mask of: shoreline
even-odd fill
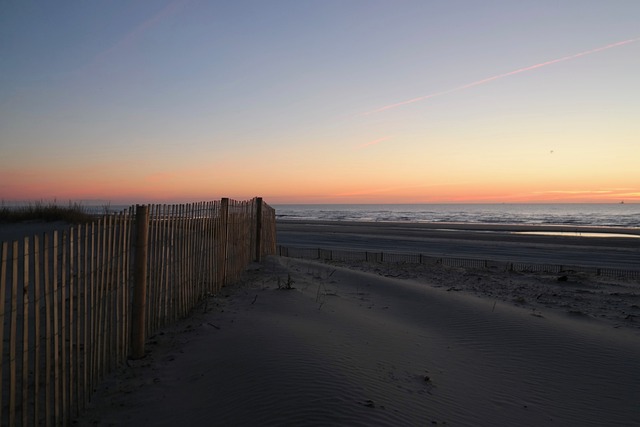
[[[276,226],[291,227],[323,227],[335,229],[354,227],[362,229],[380,229],[389,228],[401,230],[411,230],[441,232],[482,232],[500,234],[533,233],[567,233],[567,236],[556,236],[544,234],[545,237],[552,237],[607,238],[613,236],[623,238],[640,238],[640,227],[586,226],[577,226],[546,224],[507,224],[485,223],[435,222],[362,221],[295,220],[276,219]],[[27,221],[15,223],[0,222],[0,241],[11,241],[34,235],[57,230],[64,230],[74,225],[63,221]]]
[[[405,229],[411,229],[409,228],[448,231],[450,230],[463,231],[521,232],[556,232],[579,233],[620,234],[636,236],[640,236],[640,227],[596,226],[549,224],[473,223],[451,222],[410,222],[388,221],[340,221],[318,220],[296,220],[276,219],[276,224],[289,225],[300,225],[304,224],[312,226],[356,226],[379,227],[391,227]]]
[[[317,221],[276,221],[277,244],[286,247],[419,254],[434,257],[477,259],[505,262],[519,262],[537,264],[554,264],[601,268],[613,268],[640,271],[640,246],[637,238],[619,237],[618,233],[640,235],[640,229],[581,227],[512,225],[441,223],[404,223]],[[528,232],[558,232],[563,230],[590,234],[595,231],[606,231],[609,233],[595,236],[522,234]]]

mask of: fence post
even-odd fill
[[[262,244],[261,240],[262,228],[262,210],[263,200],[261,197],[257,197],[256,200],[256,241],[255,239],[256,244],[255,261],[260,263],[261,259],[261,249]]]
[[[149,211],[147,205],[136,205],[136,233],[134,267],[134,285],[132,307],[131,353],[131,358],[136,359],[144,358],[145,350],[145,328],[146,306],[146,291],[148,244]]]

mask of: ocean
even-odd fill
[[[623,227],[640,228],[640,203],[584,204],[573,204],[270,204],[276,211],[276,217],[281,220],[322,221],[396,222],[420,223],[425,222],[495,224],[552,225],[568,225],[602,227]],[[90,213],[101,214],[107,212],[118,212],[129,208],[129,205],[104,205],[86,204],[82,206]],[[13,208],[13,203],[4,205]],[[22,206],[16,202],[15,206]]]
[[[416,223],[425,222],[544,225],[573,225],[603,227],[640,227],[640,204],[618,204],[292,204],[272,205],[276,210],[277,219],[284,220],[362,221],[360,222],[411,222]]]

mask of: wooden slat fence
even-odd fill
[[[152,334],[163,326],[185,316],[205,297],[238,278],[244,268],[256,257],[275,253],[275,211],[259,198],[241,202],[224,199],[219,201],[177,205],[149,205],[147,252],[147,260],[136,260],[134,248],[136,230],[143,225],[135,223],[135,207],[99,219],[94,222],[10,242],[0,242],[0,426],[67,426],[85,408],[97,384],[131,354],[133,275],[137,262],[145,261],[148,273],[144,282],[146,289],[146,335]],[[259,222],[256,213],[261,213]]]
[[[437,257],[414,253],[374,252],[370,252],[351,250],[342,250],[315,248],[290,247],[278,245],[276,251],[279,256],[307,259],[346,261],[359,261],[385,263],[398,263],[444,265],[443,266],[485,269],[497,269],[521,272],[541,272],[558,274],[563,272],[578,271],[601,276],[630,278],[631,279],[640,279],[640,270],[632,270],[548,264],[525,263],[466,258]]]

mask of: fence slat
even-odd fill
[[[82,340],[83,344],[82,359],[82,381],[80,385],[82,392],[81,406],[83,410],[88,402],[88,389],[89,385],[88,378],[88,355],[90,350],[88,325],[89,297],[89,286],[91,273],[88,268],[89,264],[89,249],[88,245],[89,241],[89,227],[86,223],[83,229],[82,239],[83,247],[82,255],[83,281],[83,295],[82,302],[83,306],[82,317]]]
[[[69,232],[68,246],[69,254],[68,258],[69,266],[68,293],[68,311],[69,315],[68,322],[68,378],[69,400],[69,416],[72,417],[72,409],[76,403],[74,396],[75,390],[74,348],[75,322],[75,308],[74,300],[76,293],[74,288],[76,284],[75,275],[75,258],[74,254],[75,244],[75,229],[70,227]]]
[[[168,293],[167,289],[168,279],[168,264],[167,260],[168,252],[168,226],[167,205],[162,205],[159,211],[159,216],[157,220],[160,229],[159,232],[157,243],[159,247],[159,255],[157,261],[157,267],[159,271],[159,275],[157,291],[158,292],[157,307],[158,308],[154,310],[158,313],[159,319],[157,326],[159,328],[163,326],[167,315],[167,305]]]
[[[41,280],[40,265],[41,247],[39,238],[36,234],[33,239],[34,276],[34,335],[35,339],[34,354],[34,369],[33,414],[35,415],[34,424],[36,427],[39,423],[40,405],[40,370],[41,362],[40,358],[41,336],[40,328],[41,316],[41,306],[42,302],[41,295]]]
[[[52,422],[52,400],[53,398],[51,389],[52,367],[52,298],[50,268],[49,268],[51,261],[49,257],[50,253],[49,251],[50,239],[48,234],[45,233],[43,245],[43,265],[44,287],[45,311],[45,401],[45,423],[47,427],[51,426]]]
[[[96,244],[96,224],[92,223],[89,228],[90,237],[89,242],[89,251],[88,255],[89,259],[89,287],[90,291],[89,302],[89,308],[90,312],[88,318],[88,324],[87,326],[89,330],[87,360],[90,365],[88,369],[88,386],[90,390],[93,389],[97,381],[96,378],[95,360],[97,339],[96,334],[96,321],[97,317],[96,294],[97,279]]]
[[[122,267],[121,265],[123,253],[122,249],[123,241],[123,216],[121,212],[116,219],[116,226],[114,231],[116,235],[115,239],[116,245],[115,243],[116,250],[114,254],[115,258],[114,278],[114,321],[115,325],[114,332],[114,359],[118,364],[121,359],[122,361],[121,330],[122,318],[124,314],[121,310],[121,306],[120,301],[122,296],[121,281]]]
[[[2,242],[1,248],[0,273],[0,321],[1,325],[0,330],[0,424],[2,424],[3,418],[2,419],[4,406],[3,393],[3,387],[4,357],[4,341],[5,309],[7,284],[7,262],[8,242]]]
[[[161,205],[153,205],[149,207],[151,221],[149,225],[149,249],[148,253],[149,259],[148,283],[149,295],[148,297],[151,302],[151,306],[158,307],[161,301],[160,288],[160,279],[162,272],[159,267],[160,263],[160,257],[162,246],[160,235],[162,224],[159,219]],[[148,333],[153,334],[159,327],[161,315],[158,311],[148,310],[148,315],[150,319]]]
[[[68,424],[69,410],[69,399],[68,395],[69,389],[69,374],[67,366],[68,362],[67,345],[68,324],[67,319],[67,302],[69,269],[68,258],[68,242],[69,236],[67,230],[62,233],[62,241],[61,252],[62,256],[61,263],[61,272],[60,287],[61,301],[60,306],[61,314],[60,323],[61,341],[60,345],[61,353],[61,393],[62,399],[61,403],[62,417],[63,426]]]
[[[117,254],[116,241],[116,230],[118,215],[110,216],[110,225],[108,234],[109,242],[108,259],[109,257],[108,268],[107,291],[107,325],[108,329],[107,334],[107,349],[108,363],[107,370],[110,371],[114,369],[116,364],[114,331],[116,330],[115,323],[114,303],[116,284],[116,258]]]
[[[11,314],[9,360],[10,358],[10,371],[9,408],[9,426],[15,425],[16,398],[17,378],[16,354],[17,336],[17,328],[18,302],[17,298],[18,292],[18,262],[19,252],[18,241],[14,241],[12,255],[13,261],[11,295]]]
[[[185,204],[180,204],[179,228],[180,232],[179,247],[179,261],[177,265],[178,274],[177,281],[177,285],[179,289],[179,307],[178,318],[182,318],[184,315],[184,309],[186,305],[185,298],[185,272],[186,268],[185,261],[185,250],[186,246],[185,231]]]
[[[96,316],[94,324],[94,332],[96,341],[95,346],[95,353],[94,360],[96,382],[100,381],[104,376],[106,363],[104,361],[104,329],[102,326],[105,322],[104,318],[105,304],[104,292],[106,276],[106,262],[107,256],[106,235],[107,221],[105,217],[98,223],[97,232],[97,252],[96,261],[97,265],[96,304]]]
[[[120,239],[121,243],[119,261],[119,278],[120,298],[119,296],[120,314],[118,317],[120,327],[119,332],[120,337],[119,344],[120,351],[119,354],[119,360],[125,360],[128,355],[127,352],[127,340],[126,325],[128,316],[126,303],[127,287],[128,283],[127,278],[127,260],[127,248],[129,243],[127,238],[128,228],[128,218],[124,215],[122,216],[120,227]]]
[[[25,426],[29,423],[29,411],[25,410],[29,405],[29,242],[29,238],[25,236],[22,248],[22,339],[22,425]]]
[[[57,231],[53,231],[53,236],[53,288],[53,333],[53,350],[54,358],[53,362],[54,368],[54,411],[55,425],[60,425],[62,418],[61,398],[60,353],[60,323],[59,316],[61,308],[59,293],[59,263],[58,259],[59,255],[60,237]]]

